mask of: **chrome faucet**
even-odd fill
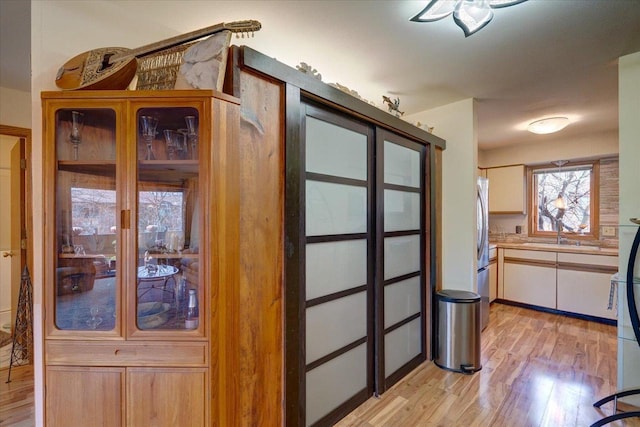
[[[558,245],[562,244],[562,242],[567,240],[566,238],[562,237],[562,231],[563,225],[562,220],[558,219],[557,220],[557,243]]]

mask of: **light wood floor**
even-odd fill
[[[35,426],[34,408],[34,396],[33,389],[34,385],[33,376],[33,370],[31,366],[12,367],[11,374],[11,383],[6,383],[8,376],[8,369],[4,369],[0,370],[0,426],[25,427],[31,427]]]
[[[472,376],[441,370],[431,362],[425,363],[379,398],[372,398],[336,425],[342,427],[485,426],[529,426],[570,427],[587,426],[612,412],[612,404],[607,404],[600,410],[593,408],[592,403],[616,390],[616,327],[494,303],[491,308],[490,325],[481,335],[483,369]],[[627,419],[625,425],[621,421],[610,426],[640,426],[640,419]]]
[[[521,427],[528,426],[577,427],[587,426],[612,411],[611,403],[598,410],[592,407],[593,402],[616,390],[616,334],[615,327],[538,312],[495,303],[491,309],[490,325],[482,334],[482,357],[483,369],[474,375],[465,375],[445,371],[427,361],[380,398],[372,398],[336,425],[344,427],[485,426],[497,426]],[[33,372],[30,366],[13,369],[11,383],[5,384],[7,370],[0,370],[0,426],[34,426],[33,405]],[[628,420],[624,423],[618,422],[610,426],[640,426],[640,420]]]

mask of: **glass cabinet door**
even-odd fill
[[[55,327],[63,330],[112,331],[116,325],[117,283],[117,261],[118,245],[117,214],[120,203],[116,188],[116,112],[111,109],[57,109],[55,119],[56,181],[55,186],[55,250],[57,254],[55,269]]]
[[[168,108],[141,108],[137,110],[137,215],[136,318],[137,329],[174,329],[189,330],[199,328],[200,277],[200,224],[198,140],[199,116],[197,109],[188,107],[172,107]]]

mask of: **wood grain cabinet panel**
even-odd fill
[[[90,342],[82,341],[72,342],[61,340],[50,340],[46,343],[47,365],[54,365],[115,366],[129,366],[133,364],[144,364],[144,366],[172,366],[178,359],[181,366],[206,366],[208,358],[208,346],[206,342],[183,342],[173,345],[169,345],[165,342],[150,342],[143,343],[122,341],[112,342]]]
[[[127,368],[127,397],[126,401],[127,425],[132,427],[137,426],[147,426],[164,427],[187,426],[192,427],[207,426],[206,419],[207,405],[209,400],[207,392],[202,392],[207,389],[207,369],[169,368]]]
[[[88,427],[97,426],[112,426],[116,427],[124,425],[124,413],[121,409],[124,395],[124,382],[125,368],[56,367],[48,367],[46,373],[46,397],[45,412],[46,426],[55,427],[83,426]]]

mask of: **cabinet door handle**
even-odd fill
[[[5,251],[4,253],[3,251],[3,256],[4,258],[8,257],[12,257],[14,256],[13,252],[9,251]]]
[[[121,229],[129,229],[130,227],[130,210],[122,210],[121,213]]]

